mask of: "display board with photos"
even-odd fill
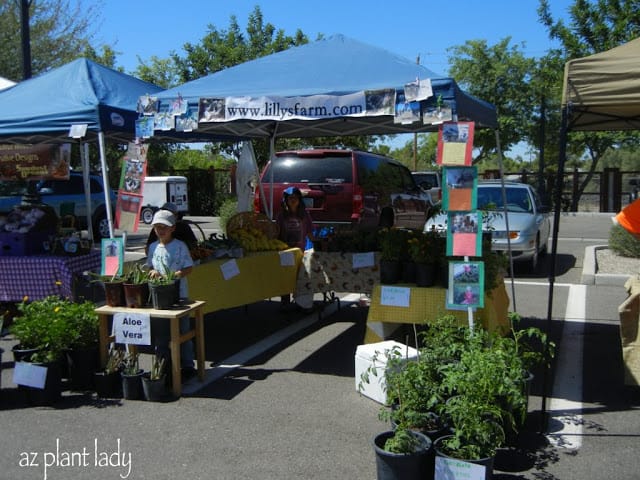
[[[438,165],[463,166],[471,166],[472,162],[472,154],[474,134],[474,122],[445,122],[440,125],[438,133],[437,160]]]

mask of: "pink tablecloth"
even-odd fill
[[[50,295],[58,295],[64,297],[73,298],[74,276],[79,275],[86,271],[99,272],[101,257],[100,252],[96,250],[86,255],[68,256],[0,256],[0,301],[21,301],[26,295],[32,300],[41,299]]]

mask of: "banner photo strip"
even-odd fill
[[[478,176],[477,167],[443,167],[443,178],[442,199],[443,209],[449,211],[469,211],[477,209],[477,188]]]
[[[484,307],[484,262],[480,261],[454,261],[449,263],[449,287],[447,291],[447,309],[465,309],[471,307]]]
[[[471,211],[467,212],[448,212],[448,222],[446,252],[446,256],[459,256],[478,257],[482,256],[482,213],[479,211]]]
[[[139,226],[140,214],[142,206],[144,179],[146,175],[146,168],[147,164],[146,159],[148,145],[141,144],[129,143],[127,153],[123,159],[119,191],[116,206],[116,228],[127,231],[137,232]]]
[[[472,155],[474,132],[474,122],[445,122],[440,126],[438,134],[437,157],[437,161],[438,165],[448,165],[471,166],[472,162]]]

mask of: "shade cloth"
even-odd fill
[[[426,324],[444,315],[454,315],[461,323],[468,324],[468,310],[446,310],[445,305],[446,288],[437,287],[421,288],[409,285],[393,285],[397,287],[405,287],[410,288],[410,307],[381,305],[381,292],[383,285],[377,284],[373,290],[367,320],[367,326],[363,343],[375,343],[383,340],[394,330],[383,324]],[[509,299],[503,281],[493,290],[485,294],[484,308],[477,308],[474,313],[474,323],[491,331],[506,332],[510,327],[508,316]]]

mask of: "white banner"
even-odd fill
[[[279,97],[275,96],[251,97],[201,98],[199,104],[199,122],[223,122],[243,119],[248,120],[275,120],[280,121],[296,119],[301,120],[313,120],[326,118],[372,116],[377,115],[394,115],[395,90],[391,89],[373,91],[362,91],[346,95],[317,95],[293,97]]]

